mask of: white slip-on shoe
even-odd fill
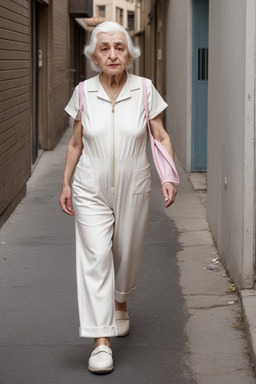
[[[118,311],[115,311],[115,317],[118,334],[119,337],[123,337],[128,335],[130,331],[130,322],[128,312],[120,311],[116,310]]]
[[[94,350],[91,355],[89,359],[88,368],[89,371],[93,373],[110,373],[114,368],[112,355],[112,351],[108,346],[104,345],[101,345],[95,349]]]

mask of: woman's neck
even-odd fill
[[[106,87],[109,88],[115,89],[120,88],[125,84],[127,77],[127,76],[126,72],[124,72],[119,75],[117,75],[109,76],[104,73],[101,73],[100,78],[101,84]]]

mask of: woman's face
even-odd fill
[[[100,67],[103,73],[110,76],[117,75],[123,73],[127,65],[130,61],[130,57],[125,36],[122,32],[117,32],[112,34],[104,33],[99,33],[97,36],[97,40],[95,52],[92,56],[94,63]]]

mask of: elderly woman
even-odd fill
[[[76,233],[76,252],[78,299],[80,326],[80,336],[94,338],[94,349],[89,360],[88,369],[94,373],[110,372],[114,369],[109,337],[118,336],[125,336],[129,333],[130,323],[125,302],[135,294],[140,265],[144,239],[148,217],[151,186],[151,176],[146,151],[147,134],[145,113],[143,104],[141,78],[126,72],[128,64],[140,55],[140,49],[134,46],[128,33],[122,26],[113,22],[104,22],[94,29],[90,42],[85,48],[84,52],[91,62],[92,68],[101,73],[83,83],[83,97],[82,120],[74,122],[73,133],[67,150],[63,180],[63,188],[59,201],[63,211],[69,215],[75,215]],[[160,114],[167,105],[153,86],[151,81],[146,79],[147,92],[152,135],[162,143],[173,158],[173,151],[170,139],[163,126]],[[165,182],[162,187],[166,208],[174,202],[176,191],[173,183]],[[77,86],[65,110],[75,119],[79,109],[79,92]],[[71,178],[74,171],[74,176],[71,193]]]

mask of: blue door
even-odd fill
[[[207,167],[207,119],[208,87],[208,37],[209,15],[209,0],[193,0],[193,56],[192,95],[192,171],[206,171]]]

